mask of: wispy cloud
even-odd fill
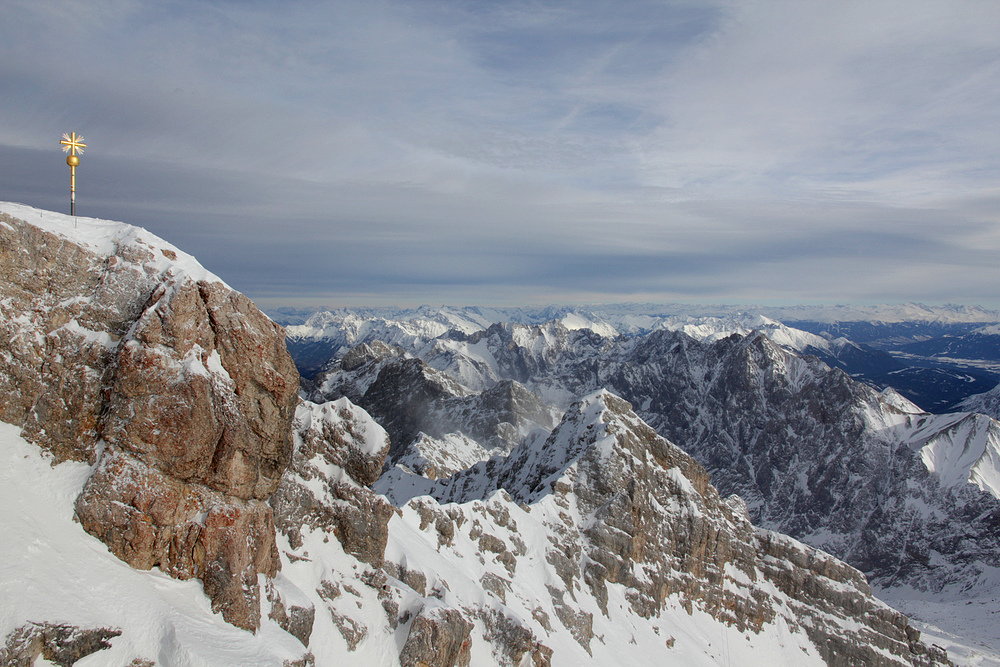
[[[7,0],[0,11],[0,198],[63,209],[64,186],[56,140],[68,129],[83,133],[91,147],[80,170],[79,210],[147,226],[192,251],[239,289],[273,300],[479,302],[643,298],[777,301],[910,299],[996,302],[1000,168],[1000,7],[980,2],[790,2],[468,3],[440,0],[271,2],[107,0]]]

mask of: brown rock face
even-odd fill
[[[297,372],[283,345],[280,328],[259,312],[247,298],[219,284],[185,282],[173,289],[157,288],[126,342],[118,346],[112,366],[113,382],[107,409],[101,421],[104,439],[131,451],[143,461],[185,481],[197,482],[242,499],[269,497],[277,487],[291,454],[289,428],[297,398]]]
[[[237,626],[256,630],[260,613],[257,574],[273,575],[278,568],[271,508],[264,501],[275,491],[291,456],[290,428],[298,393],[298,375],[284,345],[283,330],[260,312],[247,298],[217,281],[194,262],[145,232],[119,223],[79,222],[91,226],[96,242],[76,242],[0,213],[0,415],[1,420],[22,425],[25,437],[53,453],[56,460],[84,460],[100,464],[77,501],[77,516],[84,528],[104,541],[116,555],[137,568],[159,567],[177,578],[200,577],[215,609]],[[77,235],[87,240],[88,229]]]
[[[595,647],[595,615],[579,599],[589,594],[607,619],[620,614],[610,602],[611,585],[621,585],[630,616],[653,620],[669,605],[679,604],[690,613],[697,609],[749,636],[769,632],[776,622],[805,635],[828,665],[950,665],[944,651],[924,645],[905,617],[874,598],[864,575],[846,563],[788,537],[752,526],[745,503],[737,497],[721,498],[701,465],[640,420],[627,402],[607,392],[597,392],[576,403],[544,442],[527,442],[505,459],[484,463],[434,484],[429,494],[439,503],[467,503],[477,498],[487,507],[505,498],[497,493],[502,488],[513,502],[535,508],[551,502],[549,514],[539,513],[549,534],[544,557],[553,582],[546,587],[553,614],[534,617],[543,627],[561,625],[589,654]],[[512,510],[505,513],[493,507],[493,527],[468,528],[467,538],[477,541],[484,561],[510,556],[512,578],[521,569],[524,550],[514,539]],[[414,497],[403,510],[420,513],[422,530],[445,511],[429,500]],[[508,603],[514,603],[494,576],[489,585]]]
[[[57,460],[88,460],[97,437],[96,425],[103,403],[102,378],[115,344],[136,317],[156,281],[123,257],[102,257],[67,240],[0,213],[0,403],[0,420],[23,426],[27,438],[51,451]],[[123,248],[121,253],[131,255],[133,248]]]
[[[279,568],[272,514],[268,505],[260,500],[243,500],[194,484],[188,484],[168,476],[124,452],[105,456],[77,500],[77,515],[84,529],[104,541],[118,557],[140,570],[155,567],[179,579],[201,578],[215,609],[229,622],[246,629],[258,628],[260,607],[257,580],[258,573],[273,577]]]
[[[747,518],[745,505],[739,498],[721,499],[704,469],[685,453],[661,437],[635,416],[627,402],[610,394],[603,395],[605,432],[614,437],[624,456],[601,457],[597,448],[588,448],[567,480],[582,507],[593,508],[593,522],[582,532],[590,561],[584,574],[598,600],[605,599],[606,582],[624,583],[631,590],[625,595],[639,615],[653,615],[667,596],[676,593],[682,600],[743,631],[759,632],[781,613],[783,596],[796,611],[785,623],[802,626],[828,664],[862,665],[950,664],[946,656],[919,643],[919,632],[909,626],[906,617],[873,598],[863,574],[844,562],[783,535],[754,527]],[[781,593],[764,595],[750,583],[764,580]],[[640,565],[651,585],[635,577]],[[726,568],[742,572],[741,579],[732,578]],[[634,465],[638,461],[655,461],[655,465]]]
[[[420,613],[414,620],[405,643],[400,654],[400,664],[404,667],[418,667],[422,665],[433,665],[437,667],[469,667],[471,656],[471,631],[474,625],[462,616],[461,612],[454,609],[436,608]]]

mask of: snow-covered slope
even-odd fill
[[[985,393],[973,395],[961,402],[958,407],[963,410],[985,414],[995,419],[1000,419],[1000,384],[998,386]]]
[[[356,347],[323,376],[312,396],[317,401],[344,396],[371,412],[389,432],[392,443],[390,458],[395,463],[405,456],[420,468],[434,469],[439,473],[446,469],[455,469],[455,462],[446,462],[451,456],[443,449],[444,443],[452,443],[463,450],[457,457],[471,464],[470,456],[486,456],[507,451],[536,429],[551,430],[559,411],[544,404],[540,398],[515,380],[503,380],[478,393],[455,381],[450,374],[436,370],[423,361],[405,354],[398,348],[372,343]]]
[[[134,228],[17,208],[1,219],[7,274],[2,364],[4,414],[17,416],[17,427],[0,427],[1,630],[3,663],[46,661],[64,664],[187,665],[415,665],[743,664],[944,664],[944,654],[922,642],[904,618],[873,598],[861,573],[823,552],[751,524],[744,501],[720,497],[703,468],[647,425],[628,403],[600,387],[616,384],[642,396],[656,374],[685,402],[707,385],[760,400],[732,403],[734,422],[746,431],[751,408],[786,406],[789,393],[810,394],[821,375],[817,361],[801,362],[757,335],[702,344],[676,332],[661,331],[646,338],[606,337],[610,320],[552,312],[547,324],[484,326],[490,318],[424,312],[415,324],[384,323],[352,339],[365,344],[335,361],[325,379],[387,410],[369,414],[345,398],[316,404],[297,400],[297,378],[276,325],[187,256]],[[911,428],[942,470],[961,471],[968,461],[941,455],[949,444],[893,401],[896,411],[883,430]],[[789,480],[752,475],[763,517],[765,505],[788,499]],[[840,397],[834,382],[807,414],[835,437],[842,424],[821,414]],[[380,479],[392,434],[411,434],[414,447],[393,452],[400,464]],[[952,497],[966,513],[977,513],[971,485],[956,483]],[[642,411],[665,419],[663,396],[647,391]],[[863,456],[829,476],[834,483],[868,463]],[[560,400],[552,410],[519,377]],[[965,569],[989,582],[977,552]],[[739,441],[722,447],[761,464]],[[904,573],[907,583],[931,581],[924,570]],[[411,351],[375,342],[376,330]],[[965,535],[991,545],[970,520]],[[941,511],[932,494],[924,496],[934,520]],[[669,347],[680,340],[687,371]],[[791,427],[777,412],[764,410],[774,424]],[[696,405],[684,403],[676,414],[690,417]],[[906,465],[889,468],[908,484]],[[469,445],[450,459],[448,444]],[[376,482],[398,506],[370,489]]]
[[[1000,498],[1000,423],[985,415],[974,413],[956,413],[947,415],[924,415],[912,420],[906,420],[906,424],[897,428],[899,438],[920,454],[921,459],[928,470],[934,474],[944,488],[958,488],[971,483],[996,498]]]
[[[265,617],[257,634],[235,628],[213,612],[198,580],[178,581],[157,571],[136,571],[110,553],[105,545],[85,532],[74,519],[74,503],[92,470],[86,463],[68,462],[56,465],[35,446],[20,438],[19,428],[0,422],[0,535],[0,637],[7,638],[17,629],[32,623],[64,624],[86,630],[108,628],[121,634],[110,639],[110,647],[80,659],[75,666],[147,664],[211,667],[230,665],[269,667],[300,658],[304,650],[297,640]]]
[[[126,249],[132,248],[136,257],[145,257],[147,251],[154,251],[143,262],[144,270],[152,274],[168,274],[173,277],[186,276],[195,281],[201,280],[213,283],[224,283],[220,278],[203,267],[194,257],[143,229],[119,222],[85,217],[72,217],[12,202],[0,202],[0,212],[24,221],[35,227],[63,238],[100,256],[128,256]]]
[[[312,319],[327,324],[325,328],[290,327],[290,346],[306,376],[319,368],[314,361],[321,359],[330,367],[329,362],[344,355],[355,344],[378,340],[392,344],[421,359],[437,370],[444,371],[471,390],[480,391],[502,379],[513,378],[523,382],[537,374],[540,367],[552,365],[558,357],[577,354],[581,340],[591,347],[609,347],[627,338],[644,336],[654,331],[680,331],[700,341],[713,342],[734,334],[746,335],[754,331],[764,332],[775,344],[799,353],[816,355],[832,366],[852,372],[885,366],[898,367],[886,353],[865,349],[844,338],[828,338],[790,327],[758,313],[737,311],[721,317],[681,315],[646,316],[639,324],[633,319],[618,320],[617,326],[591,312],[568,310],[559,319],[530,324],[505,321],[494,323],[483,329],[466,328],[441,331],[441,326],[427,326],[427,315],[404,322],[328,313],[315,314]],[[514,359],[497,345],[498,336],[515,346]]]
[[[663,328],[673,328],[688,321],[695,326],[700,322],[745,322],[759,318],[785,322],[805,321],[816,323],[868,322],[886,324],[920,322],[942,324],[973,323],[994,324],[1000,322],[1000,311],[971,306],[948,305],[930,306],[915,303],[869,306],[798,306],[776,307],[735,305],[655,304],[626,303],[582,306],[548,306],[540,308],[422,307],[418,309],[376,308],[315,312],[301,325],[288,326],[291,338],[318,340],[325,337],[337,338],[338,321],[355,318],[365,321],[409,322],[415,327],[426,327],[431,323],[468,333],[498,323],[530,325],[558,321],[568,329],[589,329],[603,336],[639,335]]]
[[[279,563],[273,544],[274,530],[265,500],[279,484],[291,448],[290,427],[298,392],[298,374],[286,348],[282,330],[242,295],[232,290],[190,257],[144,230],[122,223],[72,217],[10,204],[0,204],[0,421],[21,426],[23,436],[59,460],[83,461],[96,465],[76,501],[75,516],[85,530],[105,543],[118,558],[141,570],[155,566],[180,580],[199,579],[214,608],[229,622],[252,631],[260,625],[259,574],[274,577]]]

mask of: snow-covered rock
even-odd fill
[[[981,413],[989,416],[994,419],[1000,419],[1000,384],[989,391],[971,396],[959,403],[958,408],[965,411]]]
[[[133,569],[110,552],[105,544],[83,530],[74,517],[74,505],[93,469],[88,463],[74,461],[57,462],[50,453],[23,439],[17,426],[0,423],[0,535],[0,653],[35,635],[34,627],[78,627],[80,636],[102,629],[112,630],[109,648],[94,647],[95,653],[80,658],[76,665],[189,665],[193,667],[218,667],[224,665],[263,667],[296,663],[306,652],[301,643],[264,614],[256,634],[233,626],[214,610],[199,581],[174,579],[156,568],[150,571]],[[59,664],[43,652],[50,664]],[[54,637],[56,648],[63,642]]]
[[[399,348],[373,343],[359,345],[319,378],[318,387],[310,396],[317,401],[346,397],[369,412],[389,433],[391,444],[389,459],[393,464],[405,460],[415,464],[422,460],[438,471],[458,469],[455,461],[447,464],[443,449],[433,443],[446,441],[459,445],[463,453],[458,457],[469,464],[495,453],[508,451],[534,430],[551,430],[559,411],[546,404],[535,394],[513,379],[496,382],[484,391],[474,392],[455,380],[450,374],[434,369],[422,360],[404,353]],[[433,457],[433,450],[439,450],[443,456]]]
[[[386,557],[399,577],[415,582],[418,593],[434,588],[442,605],[482,619],[485,606],[520,624],[552,651],[552,663],[647,664],[653,663],[712,664],[719,658],[739,664],[786,663],[809,664],[931,664],[945,657],[921,644],[903,617],[873,598],[863,576],[852,567],[792,539],[753,527],[739,498],[721,499],[702,467],[643,423],[624,400],[600,391],[573,405],[550,437],[530,439],[506,456],[494,458],[416,491],[432,496],[396,494],[403,514],[392,521]],[[698,634],[722,640],[698,641]]]
[[[802,360],[751,335],[702,344],[678,333],[660,331],[657,343],[614,335],[611,319],[549,310],[547,321],[491,326],[488,314],[422,309],[404,325],[357,320],[353,355],[336,353],[314,397],[340,391],[338,401],[301,402],[280,329],[182,252],[136,228],[0,204],[1,283],[0,415],[15,426],[0,425],[0,493],[5,509],[0,546],[0,624],[4,654],[95,664],[282,665],[545,665],[720,664],[945,664],[942,652],[923,643],[904,617],[874,599],[862,573],[826,553],[753,525],[745,502],[718,494],[701,465],[655,432],[626,401],[600,388],[617,383],[642,395],[657,380],[673,390],[681,406],[669,415],[697,415],[691,397],[724,376],[733,395],[756,394],[756,407],[794,404],[796,393],[838,399],[839,380],[824,384],[822,364]],[[920,452],[955,479],[966,468],[987,483],[986,465],[942,454],[951,443],[897,400],[867,416],[887,434],[920,433],[903,449],[921,467]],[[647,392],[639,411],[656,418],[664,397]],[[837,432],[839,423],[807,400],[815,421]],[[761,486],[753,509],[761,513],[770,499]],[[740,442],[723,440],[723,451],[743,453]],[[457,441],[468,445],[454,456],[444,446]],[[976,487],[955,482],[956,498]],[[400,463],[381,475],[387,457]]]
[[[141,229],[121,223],[66,216],[14,204],[0,204],[0,419],[22,427],[25,436],[62,460],[86,461],[96,466],[76,504],[77,517],[86,530],[99,537],[122,559],[140,569],[156,566],[180,579],[200,578],[217,611],[242,628],[258,628],[260,616],[258,574],[275,575],[278,566],[270,508],[263,501],[276,489],[291,454],[290,425],[298,390],[298,375],[284,345],[282,330],[252,304],[181,251]]]

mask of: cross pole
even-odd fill
[[[80,161],[78,155],[82,153],[86,145],[83,141],[83,137],[73,132],[67,134],[63,133],[63,139],[59,142],[62,146],[62,150],[69,153],[66,160],[71,170],[71,182],[70,203],[71,215],[75,217],[75,170]]]

